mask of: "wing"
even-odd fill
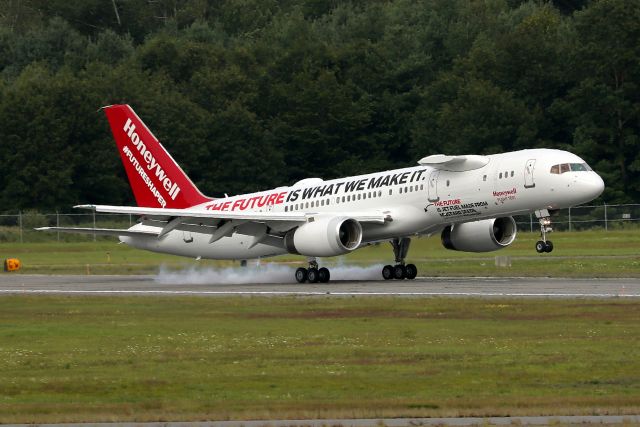
[[[260,243],[280,245],[280,240],[287,231],[308,221],[318,215],[328,215],[348,217],[362,223],[373,223],[382,224],[392,219],[388,212],[278,212],[230,212],[210,211],[195,208],[181,209],[173,209],[121,206],[97,205],[80,205],[75,208],[89,209],[101,213],[130,214],[142,217],[141,224],[149,227],[125,229],[102,229],[67,227],[44,227],[36,229],[42,231],[56,231],[73,233],[94,234],[120,236],[155,236],[159,238],[174,230],[179,230],[210,234],[210,243],[235,233],[253,236],[255,244]]]
[[[132,237],[144,235],[147,236],[158,236],[159,232],[141,230],[119,229],[89,228],[75,227],[42,227],[34,229],[38,231],[46,231],[61,232],[81,234],[89,234],[115,236],[127,236]]]
[[[324,215],[347,216],[363,223],[377,223],[382,224],[390,220],[389,214],[381,212],[287,212],[283,213],[263,212],[231,212],[209,211],[201,209],[173,209],[138,207],[99,205],[79,205],[74,208],[88,209],[103,213],[128,214],[162,218],[173,217],[215,220],[254,222],[263,223],[295,223],[297,224],[307,222],[309,218],[319,215]]]

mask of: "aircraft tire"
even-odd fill
[[[307,278],[310,284],[311,283],[317,283],[319,280],[319,273],[318,269],[314,268],[309,268],[307,274]]]
[[[323,267],[318,270],[319,282],[324,283],[325,283],[329,282],[330,278],[330,273],[329,269]]]
[[[417,272],[417,267],[413,264],[407,264],[405,268],[406,272],[406,279],[413,280],[417,276],[418,270]]]
[[[390,265],[385,265],[382,270],[382,275],[385,280],[389,280],[393,278],[393,267]]]
[[[552,252],[554,247],[552,242],[551,241],[547,241],[545,247],[544,251],[547,253],[548,253]]]
[[[538,241],[535,246],[536,252],[541,253],[545,252],[546,244],[544,241]]]
[[[307,278],[307,269],[301,267],[296,270],[295,275],[296,280],[298,283],[302,283],[306,282]]]
[[[394,279],[401,280],[405,279],[406,277],[406,269],[404,265],[398,264],[400,265],[396,265],[393,269],[393,275]]]

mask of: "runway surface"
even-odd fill
[[[402,281],[332,281],[327,284],[272,283],[226,284],[204,283],[166,282],[157,276],[121,275],[52,275],[1,274],[0,279],[0,294],[76,294],[99,295],[185,295],[218,296],[396,296],[412,297],[435,296],[484,297],[545,297],[568,298],[640,298],[640,279],[592,279],[546,278],[422,278]]]

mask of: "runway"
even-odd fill
[[[520,297],[575,298],[640,298],[640,279],[596,279],[495,277],[451,278],[431,278],[419,277],[415,280],[396,281],[372,280],[358,281],[338,280],[325,284],[265,283],[226,284],[181,282],[177,280],[168,283],[157,276],[145,275],[46,275],[2,274],[0,278],[0,294],[73,294],[96,295],[186,295],[218,297],[229,296],[361,296],[434,297],[439,296],[462,297]]]

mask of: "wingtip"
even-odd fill
[[[87,209],[94,210],[96,209],[96,205],[90,204],[86,204],[84,205],[77,205],[72,208],[77,209]]]

